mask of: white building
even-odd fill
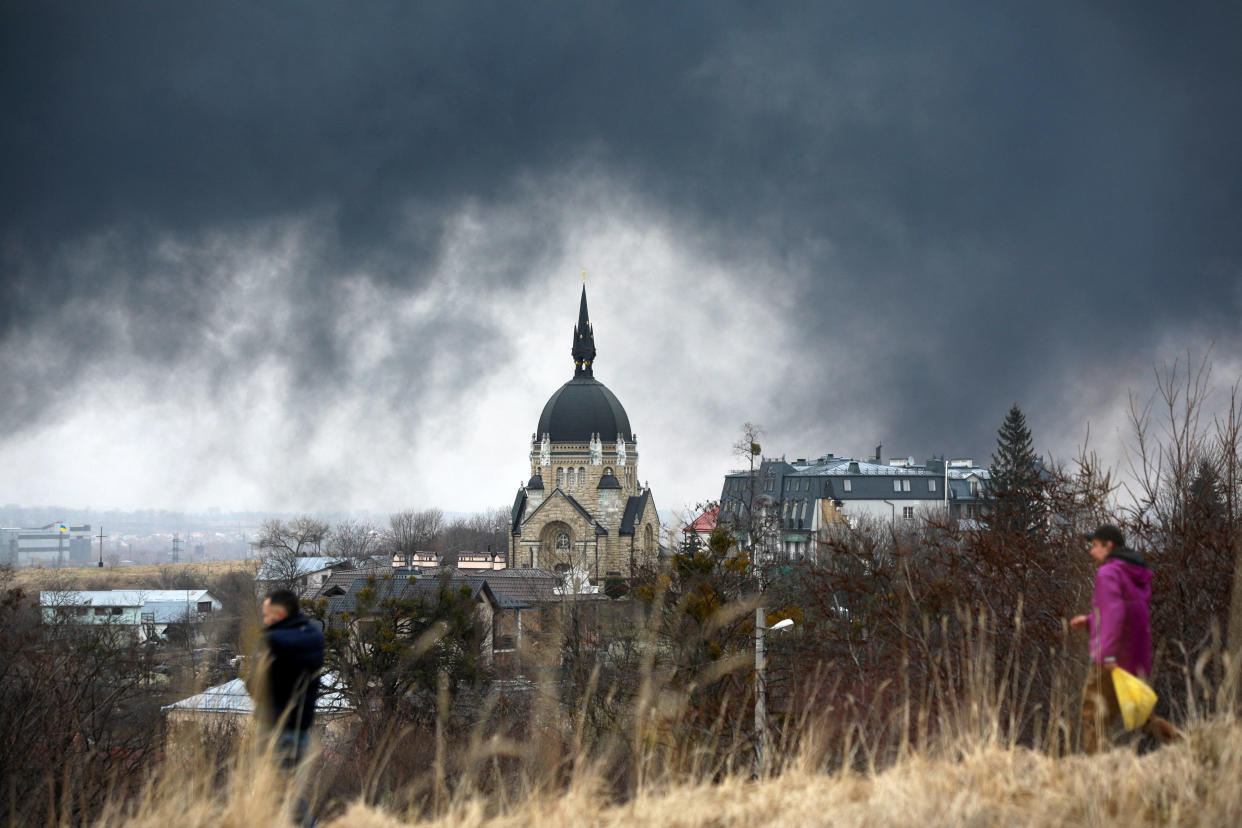
[[[44,621],[51,623],[69,621],[81,623],[117,625],[131,631],[141,640],[163,637],[170,624],[186,621],[197,623],[209,620],[213,614],[223,609],[223,604],[206,589],[193,590],[116,590],[94,591],[40,591],[40,604]]]
[[[15,568],[39,566],[45,567],[70,566],[84,566],[91,560],[91,525],[72,525],[65,523],[55,523],[39,528],[0,528],[0,561],[10,562]]]

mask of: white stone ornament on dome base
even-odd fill
[[[550,435],[544,434],[541,442],[540,451],[540,465],[545,467],[550,466],[551,450]]]
[[[590,465],[594,466],[598,466],[602,465],[602,455],[603,451],[602,444],[599,434],[592,434],[589,446],[590,458]]]

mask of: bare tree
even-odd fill
[[[390,516],[390,527],[386,539],[386,545],[391,555],[401,555],[408,566],[416,552],[437,549],[444,527],[444,517],[442,511],[436,508],[421,510],[406,510]]]
[[[276,519],[267,520],[262,525],[258,539],[253,544],[258,552],[262,563],[260,569],[262,580],[279,588],[296,590],[304,573],[301,558],[321,555],[330,528],[327,522],[306,516],[301,516],[287,522]]]
[[[442,533],[442,544],[446,553],[451,556],[458,552],[486,552],[503,553],[507,548],[507,534],[509,530],[509,518],[507,510],[498,508],[464,517],[457,518],[447,524]]]
[[[284,552],[297,557],[319,556],[329,535],[330,528],[328,522],[307,516],[301,516],[287,522],[276,519],[269,519],[262,524],[258,540],[253,544],[260,553],[269,552]]]
[[[1242,589],[1238,556],[1240,478],[1242,430],[1238,408],[1238,384],[1232,386],[1225,413],[1214,417],[1209,414],[1212,366],[1208,355],[1196,363],[1188,356],[1184,364],[1179,360],[1155,370],[1155,393],[1143,404],[1131,395],[1128,459],[1133,483],[1128,487],[1127,524],[1139,547],[1146,550],[1155,564],[1153,592],[1162,599],[1153,603],[1153,627],[1168,635],[1171,669],[1186,665],[1211,648],[1217,632],[1228,629],[1230,647],[1242,647]]]
[[[749,548],[756,564],[771,563],[779,546],[779,535],[781,503],[778,491],[775,497],[760,493],[763,488],[760,477],[763,472],[762,448],[759,441],[763,431],[762,427],[749,421],[742,425],[742,433],[732,447],[734,455],[746,462],[748,467],[747,489],[741,511],[735,520],[734,529],[739,541]]]
[[[374,563],[373,555],[378,553],[381,545],[382,535],[373,524],[364,521],[348,520],[337,524],[332,530],[327,541],[327,547],[333,557],[349,561],[356,566],[369,566]]]

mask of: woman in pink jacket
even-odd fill
[[[1140,554],[1125,547],[1123,534],[1116,526],[1103,525],[1087,538],[1091,541],[1090,553],[1100,565],[1096,574],[1091,614],[1078,616],[1071,620],[1071,627],[1088,629],[1092,664],[1084,694],[1082,710],[1084,746],[1088,753],[1099,752],[1120,720],[1120,711],[1110,671],[1117,667],[1143,679],[1150,675],[1152,658],[1149,608],[1152,574]],[[1142,729],[1162,745],[1178,738],[1177,730],[1164,719],[1152,715]]]

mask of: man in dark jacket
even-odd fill
[[[300,612],[298,597],[290,590],[271,591],[262,604],[262,618],[265,625],[256,666],[247,684],[255,701],[257,719],[265,732],[277,731],[277,745],[287,763],[296,764],[305,752],[319,691],[319,675],[324,659],[324,637],[321,629]]]
[[[319,674],[324,661],[324,638],[322,630],[301,613],[297,594],[282,589],[271,592],[262,603],[262,619],[265,626],[255,666],[247,682],[262,733],[274,739],[273,747],[283,769],[292,774],[307,753],[319,690]],[[314,825],[307,800],[299,792],[294,803],[295,819],[300,825]]]
[[[1123,533],[1115,526],[1103,525],[1087,538],[1091,541],[1090,555],[1100,564],[1096,574],[1091,614],[1078,616],[1071,620],[1071,627],[1088,629],[1092,664],[1084,694],[1082,713],[1084,746],[1088,753],[1098,752],[1120,720],[1120,710],[1111,675],[1112,670],[1118,667],[1144,680],[1150,675],[1152,662],[1149,607],[1152,573],[1139,553],[1125,547]],[[1178,735],[1172,725],[1159,717],[1151,716],[1142,731],[1162,744],[1177,740]]]

